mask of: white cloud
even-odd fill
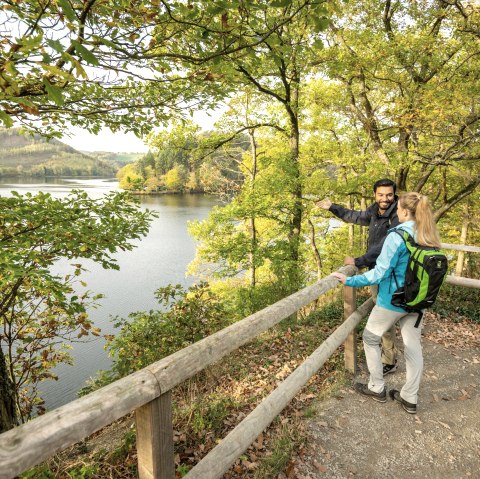
[[[83,129],[73,126],[70,130],[70,137],[65,136],[61,141],[69,145],[78,150],[85,151],[98,151],[121,152],[148,152],[148,147],[142,140],[138,138],[132,133],[121,133],[123,132],[113,133],[107,129],[102,129],[98,135],[94,135]]]
[[[85,151],[133,152],[148,152],[148,146],[144,141],[138,138],[132,133],[123,133],[121,132],[113,133],[108,129],[102,129],[98,135],[92,134],[78,127],[71,127],[69,131],[69,136],[65,136],[60,140],[78,150]],[[212,129],[214,124],[225,110],[225,107],[220,107],[216,110],[206,111],[199,110],[194,112],[192,119],[204,130]]]

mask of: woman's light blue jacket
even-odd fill
[[[347,278],[345,285],[353,287],[360,287],[369,285],[378,284],[378,291],[376,305],[393,311],[402,312],[406,310],[392,305],[391,302],[392,296],[396,289],[404,285],[406,268],[409,258],[409,254],[404,241],[400,235],[392,231],[397,230],[406,230],[413,238],[415,221],[407,221],[394,228],[392,228],[387,235],[380,254],[377,259],[375,267],[363,274]],[[395,271],[395,280],[392,272]]]

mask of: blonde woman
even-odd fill
[[[400,326],[403,341],[406,366],[406,382],[400,391],[393,389],[389,394],[391,398],[399,402],[405,411],[414,415],[417,410],[418,392],[423,369],[423,359],[421,343],[421,323],[415,327],[418,314],[408,312],[391,304],[392,295],[396,289],[404,284],[406,267],[409,259],[409,253],[400,235],[389,233],[384,243],[374,269],[360,275],[348,277],[340,273],[332,273],[336,278],[347,286],[356,287],[378,284],[378,292],[377,301],[368,319],[363,335],[363,340],[367,364],[370,375],[368,384],[356,383],[355,388],[359,393],[383,404],[388,399],[384,380],[380,346],[382,334],[398,322]],[[397,208],[397,212],[400,225],[393,229],[407,231],[419,245],[440,247],[440,240],[427,197],[414,191],[400,196]],[[392,279],[395,273],[396,282]]]

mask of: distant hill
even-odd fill
[[[37,135],[22,135],[19,129],[0,129],[0,177],[13,176],[114,176],[119,167],[119,163],[110,161],[106,158],[100,158],[80,152],[56,139],[48,140]]]

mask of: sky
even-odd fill
[[[104,151],[122,153],[129,152],[135,152],[144,153],[148,151],[148,146],[142,140],[138,138],[132,133],[123,133],[121,132],[113,133],[108,129],[104,129],[97,135],[92,134],[87,131],[77,127],[70,127],[70,136],[65,136],[60,140],[64,143],[80,151]],[[201,126],[204,130],[211,129],[221,113],[215,111],[213,112],[198,111],[194,113],[193,120]]]

